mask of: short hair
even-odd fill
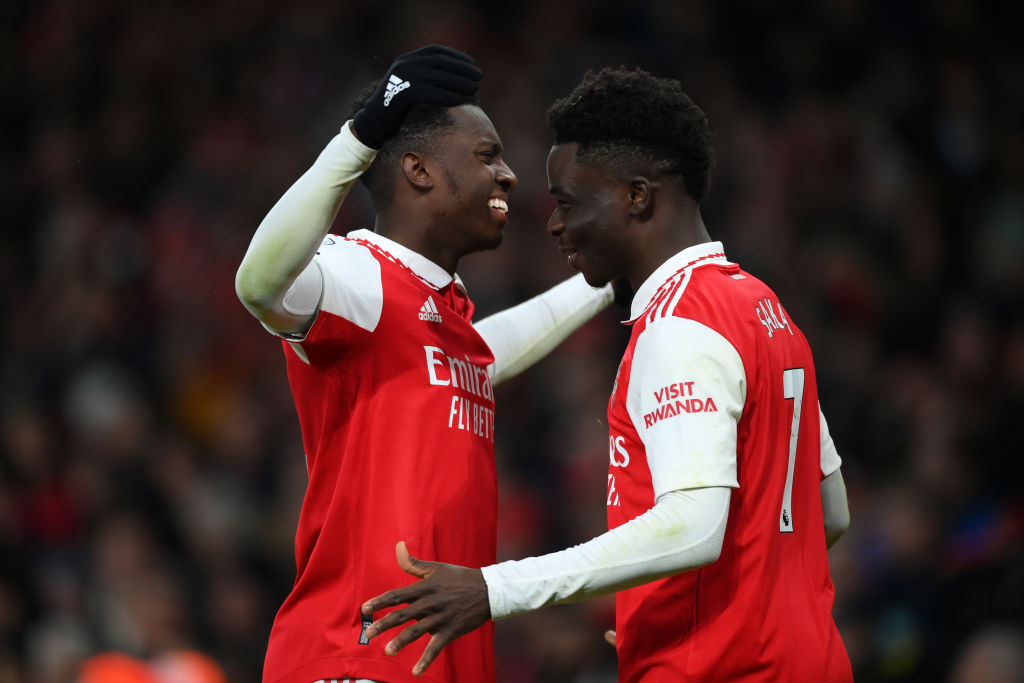
[[[682,89],[677,80],[656,77],[641,69],[607,67],[597,72],[587,71],[579,85],[566,97],[555,101],[547,112],[547,122],[554,134],[554,145],[578,143],[577,160],[628,168],[651,166],[660,173],[681,176],[688,195],[699,203],[708,193],[713,155],[707,117]]]
[[[447,130],[455,127],[456,123],[449,106],[425,104],[420,103],[412,106],[403,121],[399,130],[383,143],[370,167],[361,175],[361,179],[370,192],[371,198],[375,211],[379,212],[390,204],[394,197],[395,179],[394,172],[402,156],[410,151],[422,154],[436,153],[441,147]],[[352,103],[349,119],[353,118],[375,91],[378,86],[374,83],[363,90]],[[480,106],[479,97],[474,95],[466,97],[462,104]]]

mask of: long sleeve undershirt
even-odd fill
[[[701,567],[719,558],[726,528],[731,490],[725,486],[668,492],[659,497],[654,507],[638,517],[583,544],[542,556],[504,562],[482,568],[493,618],[498,619],[552,604],[572,602],[588,597],[625,589],[683,571]]]
[[[330,142],[314,163],[282,196],[262,221],[253,238],[236,276],[236,291],[247,308],[273,332],[289,339],[300,338],[316,317],[323,295],[326,275],[317,265],[314,257],[352,184],[372,162],[376,152],[359,142],[346,124]],[[495,355],[495,361],[488,369],[493,384],[507,380],[536,362],[613,300],[612,287],[592,288],[578,275],[521,304],[490,316],[476,325],[477,329]],[[359,320],[377,320],[372,311],[359,310]]]
[[[589,287],[581,275],[576,275],[532,299],[488,317],[474,325],[494,354],[495,362],[489,368],[492,384],[496,385],[518,374],[545,356],[580,326],[606,307],[614,299],[611,285],[600,288]]]

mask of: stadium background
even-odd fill
[[[269,624],[293,577],[292,533],[306,475],[278,346],[242,308],[233,295],[232,277],[256,224],[343,122],[351,95],[385,70],[395,54],[435,41],[472,53],[485,72],[481,95],[520,179],[502,249],[466,258],[460,270],[483,315],[530,295],[570,274],[543,228],[552,204],[546,193],[544,110],[589,68],[626,63],[678,78],[710,116],[718,160],[704,219],[733,257],[776,289],[816,350],[823,406],[844,461],[854,525],[829,556],[838,593],[835,612],[859,681],[1022,681],[1024,581],[1019,424],[1024,408],[1024,99],[1021,4],[943,0],[651,3],[630,9],[613,2],[426,3],[410,2],[155,2],[11,0],[0,11],[0,77],[3,353],[0,359],[0,682],[67,683],[83,656],[110,649],[149,658],[183,646],[213,655],[233,681],[257,681]],[[531,372],[497,390],[503,559],[556,549],[602,531],[606,471],[604,407],[625,335],[612,309]],[[604,599],[501,622],[498,631],[500,681],[613,681],[614,657],[601,634],[611,623],[611,601]],[[338,228],[370,226],[369,205],[360,187],[339,216]],[[986,677],[985,661],[997,661],[1012,677]]]

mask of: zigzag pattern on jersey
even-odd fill
[[[712,259],[725,258],[724,252],[717,252],[712,254],[707,254],[684,265],[663,283],[655,293],[650,303],[644,311],[636,320],[646,316],[649,324],[657,318],[667,317],[675,309],[685,290],[694,268]]]
[[[345,240],[359,244],[372,250],[380,254],[393,263],[400,267],[434,291],[440,291],[438,287],[418,274],[393,255],[378,245],[370,241],[359,238],[344,237]]]

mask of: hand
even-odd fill
[[[607,643],[614,647],[617,647],[617,636],[615,630],[609,630],[604,633],[604,638]]]
[[[384,647],[386,654],[393,655],[426,633],[432,634],[430,641],[411,673],[417,676],[423,674],[443,648],[460,636],[477,628],[491,618],[487,587],[480,570],[442,563],[419,560],[410,556],[403,540],[396,545],[397,563],[402,570],[421,579],[407,587],[392,590],[371,599],[362,606],[362,613],[371,614],[380,609],[406,603],[408,607],[391,612],[367,628],[366,635],[371,639],[387,630],[413,620],[417,622],[404,629]]]
[[[397,57],[370,97],[354,117],[353,126],[356,136],[369,147],[378,149],[397,132],[410,108],[416,104],[422,103],[446,106],[458,106],[477,93],[482,73],[470,56],[446,46],[430,45]]]

